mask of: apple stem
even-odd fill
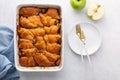
[[[98,9],[100,6],[102,5],[98,5]]]
[[[76,0],[79,1],[81,0]]]

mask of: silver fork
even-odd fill
[[[85,34],[84,33],[80,26],[80,24],[77,24],[76,27],[76,33],[78,28],[78,30],[80,33],[81,34],[77,34],[82,42],[83,44],[83,53],[84,51],[87,55],[88,60],[90,65],[92,66],[89,54],[88,53],[85,46],[86,46],[86,41],[85,43],[86,39]],[[81,53],[82,57],[83,59],[83,55]]]
[[[77,24],[76,27],[76,33],[80,40],[81,33],[81,30],[80,25]],[[81,58],[82,62],[84,62],[83,55],[81,52]]]

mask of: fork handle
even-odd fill
[[[83,64],[84,61],[83,54],[81,54],[81,58]]]
[[[83,44],[83,53],[86,53],[87,55],[87,56],[90,66],[92,66],[91,60],[89,55],[86,49],[86,47],[84,43]]]

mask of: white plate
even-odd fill
[[[89,55],[93,54],[94,53],[98,50],[100,46],[102,41],[101,36],[99,32],[94,25],[93,25],[89,23],[80,23],[81,27],[82,31],[83,30],[86,37],[86,49]],[[79,38],[76,34],[76,26],[75,24],[69,33],[68,36],[68,42],[71,49],[76,53],[80,55],[88,55],[86,53],[82,53],[83,45]]]

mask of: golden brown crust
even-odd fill
[[[45,34],[45,30],[42,28],[36,28],[34,29],[30,29],[30,30],[34,35],[35,37],[40,36],[44,36]]]
[[[43,37],[38,37],[37,36],[35,45],[38,50],[45,50],[46,48],[46,44],[44,40],[43,41]]]
[[[34,58],[36,62],[39,66],[46,66],[44,67],[50,66],[54,66],[54,63],[49,61],[47,57],[41,53],[37,53],[34,57]]]
[[[24,54],[24,56],[30,57],[35,55],[37,51],[37,49],[35,48],[31,48],[29,49],[24,49],[22,50],[22,54]]]
[[[21,15],[20,19],[20,23],[22,27],[27,28],[33,28],[42,27],[43,25],[41,22],[40,17],[38,16],[34,16],[36,15],[32,16],[28,17],[29,18],[23,17]]]
[[[50,26],[55,24],[56,23],[56,19],[53,19],[53,18],[49,16],[45,16],[42,14],[40,14],[41,22],[46,26]]]
[[[53,53],[60,53],[61,47],[61,45],[56,43],[47,43],[47,51]]]
[[[18,33],[20,37],[21,38],[25,39],[34,40],[34,36],[29,29],[21,28],[18,30]]]
[[[49,27],[46,27],[45,25],[44,29],[47,35],[48,34],[58,34],[58,30],[60,29],[60,25],[53,25]]]
[[[19,59],[20,63],[21,66],[30,67],[34,67],[35,66],[35,62],[33,58],[34,57],[22,57]]]
[[[34,15],[38,15],[40,11],[40,9],[39,8],[31,7],[22,7],[20,10],[20,15],[26,17],[33,16]]]
[[[38,26],[39,27],[44,25],[42,24],[39,16],[34,15],[29,17],[28,16],[28,20],[32,23]]]
[[[20,20],[20,25],[25,28],[36,28],[37,26],[37,25],[30,23],[30,22],[26,17],[22,17],[21,15]]]
[[[44,40],[48,43],[56,43],[60,41],[61,39],[61,35],[59,34],[51,35],[50,33],[49,35],[45,35],[44,38]]]
[[[57,61],[60,57],[60,55],[50,53],[50,52],[45,51],[44,55],[48,58],[49,61],[53,62]]]
[[[60,57],[56,62],[55,64],[58,66],[60,65],[61,61]]]
[[[51,16],[51,17],[56,19],[60,19],[60,17],[58,13],[57,9],[53,8],[49,8],[45,15],[47,16]]]
[[[18,44],[19,52],[18,51],[20,65],[22,66],[29,67],[39,66],[43,67],[58,66],[60,65],[61,59],[61,54],[60,56],[61,50],[61,31],[60,33],[61,27],[61,22],[60,15],[57,9],[53,8],[44,8],[26,7],[22,7],[20,10],[19,17],[20,17],[19,21],[19,25],[17,27],[17,31],[19,36],[18,40]]]
[[[26,49],[33,48],[34,47],[32,41],[25,39],[21,39],[20,38],[18,47],[21,49]]]

